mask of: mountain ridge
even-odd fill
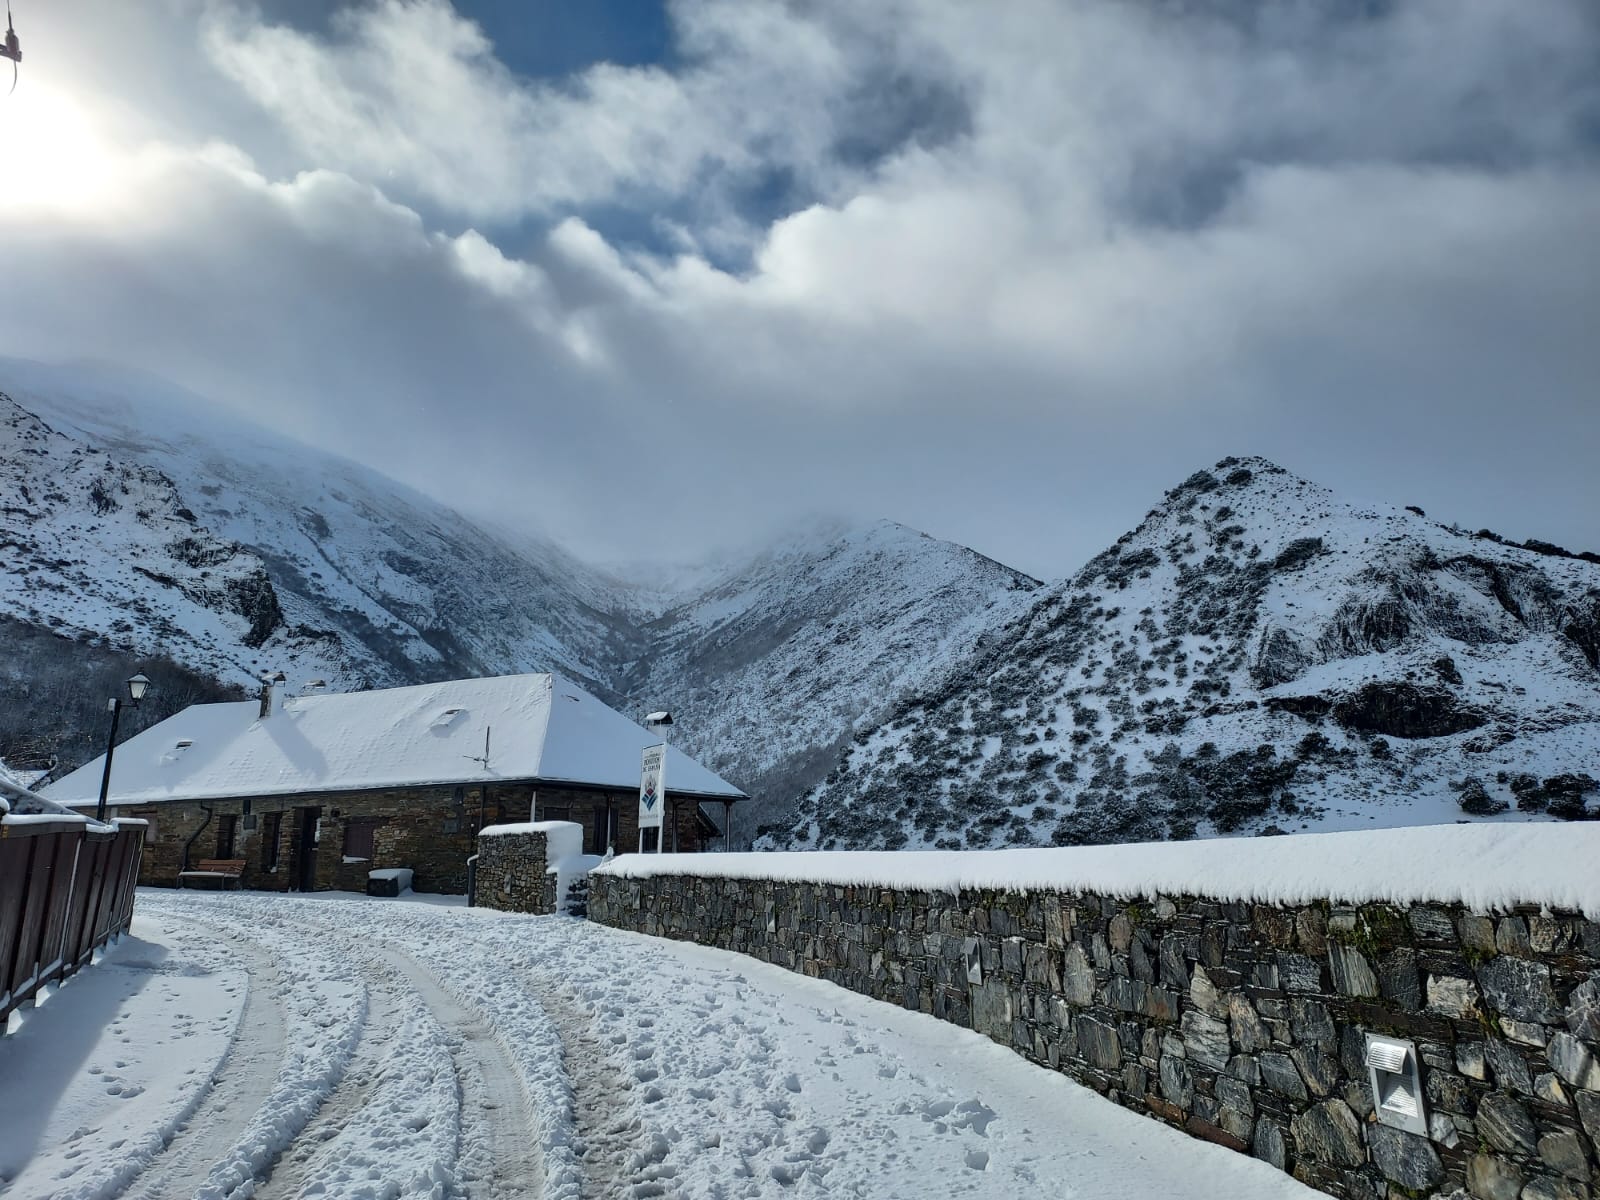
[[[247,558],[272,595],[270,630],[253,645],[201,641],[181,628],[153,631],[134,605],[167,605],[160,580],[140,575],[145,592],[107,591],[92,612],[33,611],[36,625],[142,652],[167,651],[231,684],[247,684],[262,670],[285,670],[295,685],[321,677],[336,689],[421,682],[447,677],[557,669],[623,711],[674,710],[674,741],[781,803],[825,774],[834,747],[859,721],[875,719],[892,690],[920,681],[928,645],[942,646],[992,604],[1037,583],[976,553],[889,522],[815,526],[745,560],[691,572],[687,589],[657,590],[591,566],[539,536],[488,528],[364,467],[158,394],[144,410],[137,378],[123,392],[102,368],[80,381],[71,369],[9,364],[24,386],[14,387],[0,359],[0,382],[57,425],[79,451],[160,475],[198,529]],[[797,631],[813,627],[854,648],[848,679],[824,665],[833,650]],[[138,552],[144,571],[176,580],[167,540]],[[73,522],[90,543],[97,527],[92,505],[80,498]],[[28,536],[20,511],[0,519],[0,528]],[[107,547],[101,558],[118,563],[129,555]]]
[[[901,698],[886,723],[860,734],[827,779],[801,802],[796,828],[767,830],[762,845],[831,847],[1037,845],[1440,820],[1539,810],[1554,778],[1593,796],[1584,769],[1600,748],[1600,566],[1542,542],[1534,550],[1434,523],[1415,508],[1353,505],[1265,460],[1233,458],[1190,476],[1130,531],[1072,576],[1037,592],[1032,606],[918,693]]]

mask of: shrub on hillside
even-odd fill
[[[1459,795],[1458,804],[1462,811],[1474,816],[1485,816],[1494,815],[1506,811],[1509,807],[1507,802],[1490,796],[1482,782],[1475,777],[1468,777],[1459,787]]]

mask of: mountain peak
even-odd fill
[[[1031,605],[852,745],[829,780],[806,800],[790,844],[853,847],[1026,845],[1457,820],[1463,814],[1558,806],[1549,797],[1600,791],[1585,772],[1600,751],[1600,566],[1541,543],[1519,545],[1438,525],[1415,509],[1354,505],[1264,458],[1227,458],[1171,489],[1141,523],[1069,579],[1035,594]]]

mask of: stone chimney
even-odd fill
[[[286,678],[282,671],[272,675],[263,674],[260,695],[259,719],[265,720],[282,710]]]

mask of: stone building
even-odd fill
[[[138,816],[150,822],[139,883],[170,887],[183,869],[206,859],[244,859],[243,886],[268,890],[364,890],[369,869],[411,867],[417,891],[462,892],[478,829],[503,822],[566,820],[583,826],[585,851],[627,853],[639,846],[638,811],[642,750],[661,739],[558,675],[536,674],[456,681],[356,693],[286,695],[282,677],[263,686],[260,700],[197,705],[132,737],[115,751],[109,801],[113,816]],[[721,834],[702,806],[719,807],[723,822],[744,793],[673,747],[665,764],[664,849],[699,852]],[[104,758],[81,766],[46,790],[52,798],[82,810],[95,806]]]

